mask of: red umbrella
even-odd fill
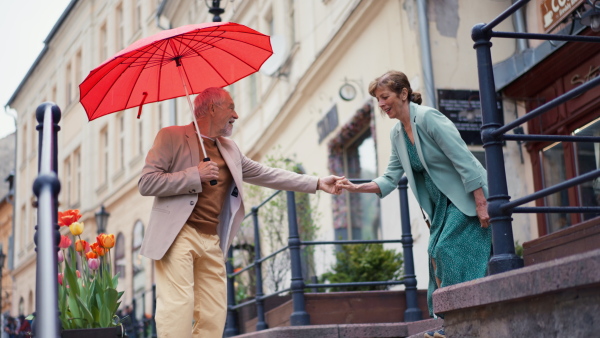
[[[107,114],[148,103],[170,99],[186,95],[186,87],[190,94],[198,93],[209,87],[223,87],[233,83],[257,71],[261,66],[273,53],[269,37],[243,25],[232,23],[206,23],[202,24],[189,25],[165,31],[137,41],[93,70],[80,85],[80,100],[90,121]]]
[[[243,25],[225,22],[189,25],[165,31],[137,41],[93,70],[80,85],[80,101],[84,108],[90,121],[102,116],[129,108],[139,106],[138,119],[143,104],[170,99],[186,95],[190,110],[193,116],[193,109],[189,94],[196,94],[209,87],[223,87],[233,83],[259,70],[263,63],[273,54],[269,37]],[[193,120],[206,161],[208,160],[198,126],[194,117]]]

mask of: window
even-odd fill
[[[101,184],[108,184],[108,163],[109,159],[108,136],[108,131],[106,126],[100,132],[100,147],[99,151],[100,157],[100,174]]]
[[[542,171],[544,187],[549,187],[566,180],[566,167],[564,159],[564,149],[562,143],[556,143],[544,149],[541,153]],[[565,213],[554,213],[545,215],[549,234],[563,228],[571,225],[569,215]],[[568,190],[562,190],[546,197],[544,201],[546,206],[569,206]]]
[[[72,66],[70,62],[69,62],[66,67],[65,80],[66,81],[65,85],[66,101],[67,105],[71,104],[72,100],[73,100],[72,89]]]
[[[117,50],[120,50],[124,48],[124,40],[125,42],[124,33],[124,25],[123,8],[122,4],[119,4],[116,8],[116,20],[117,24],[116,35],[116,44]]]
[[[125,128],[124,115],[121,111],[117,117],[118,125],[119,136],[118,155],[118,169],[121,170],[124,168],[125,158],[124,160],[125,146]]]
[[[105,61],[108,57],[108,43],[107,28],[106,23],[105,23],[101,25],[100,30],[100,37],[99,41],[100,45],[100,52],[99,54],[100,58],[100,62],[101,62]]]
[[[28,136],[27,130],[28,131],[27,123],[26,122],[23,126],[23,133],[21,137],[22,141],[21,147],[22,151],[21,156],[22,154],[22,159],[23,163],[27,158],[28,152],[27,140]],[[33,144],[31,147],[33,148]]]
[[[72,180],[71,161],[70,157],[67,157],[64,162],[64,178],[65,188],[64,192],[66,205],[70,207],[72,206],[71,195],[72,197],[71,191],[72,193]]]
[[[124,279],[126,276],[126,266],[124,234],[120,233],[116,237],[115,252],[115,273],[119,273],[119,278]]]
[[[136,32],[141,29],[142,17],[142,15],[141,0],[136,0],[135,3],[135,7],[133,15],[133,32]]]
[[[79,206],[81,194],[80,195],[81,187],[81,152],[79,147],[73,152],[73,165],[75,173],[73,188],[73,196],[74,206],[78,207]]]
[[[76,52],[75,63],[75,83],[79,83],[82,82],[83,78],[82,77],[82,54],[81,50],[78,50],[77,54]]]
[[[577,175],[582,175],[600,168],[600,144],[591,142],[575,143],[575,157],[576,171]],[[600,176],[592,181],[586,182],[577,186],[578,196],[582,206],[600,206]],[[575,130],[574,134],[581,136],[591,136],[596,137],[600,136],[600,119],[597,120],[579,129]],[[600,213],[588,213],[580,215],[584,221],[595,217],[600,216]]]
[[[589,142],[573,142],[565,143],[559,142],[548,146],[539,151],[540,163],[540,168],[542,176],[542,188],[550,187],[574,177],[579,176],[600,168],[600,144]],[[600,206],[600,178],[588,181],[573,188],[557,192],[544,198],[543,205],[552,207],[563,206]],[[547,233],[552,233],[576,223],[598,217],[600,213],[571,214],[567,213],[552,213],[545,215],[544,220]],[[590,123],[574,130],[571,134],[582,136],[600,136],[600,119],[596,119]]]

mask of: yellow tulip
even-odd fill
[[[73,222],[69,227],[70,231],[73,236],[77,236],[83,233],[84,227],[84,223],[82,222]]]

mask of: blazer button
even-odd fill
[[[192,201],[190,201],[190,205],[194,205],[194,202]]]
[[[192,189],[192,193],[195,193],[197,191],[194,189]]]

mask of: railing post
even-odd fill
[[[57,278],[58,272],[57,255],[60,238],[57,221],[58,194],[60,190],[60,182],[57,175],[57,133],[60,129],[58,123],[62,117],[59,107],[52,103],[46,102],[37,107],[36,118],[39,124],[36,128],[39,132],[38,176],[33,185],[33,190],[38,199],[38,224],[35,228],[34,242],[36,246],[36,317],[33,332],[34,337],[60,337],[61,326],[59,320],[58,297],[58,282]]]
[[[260,261],[261,257],[260,236],[259,228],[258,211],[258,207],[252,207],[252,214],[254,227],[255,247],[255,263],[256,285],[256,298],[257,320],[256,329],[257,331],[264,330],[268,328],[268,326],[265,320],[264,309],[264,300],[261,298],[264,296],[263,292],[262,271],[262,264]]]
[[[515,255],[511,212],[503,212],[501,206],[509,202],[510,198],[508,194],[502,140],[502,136],[495,137],[491,134],[502,125],[502,116],[497,107],[497,102],[491,55],[491,35],[485,24],[476,24],[472,30],[472,37],[477,56],[482,117],[483,123],[481,128],[483,145],[485,149],[489,193],[488,202],[488,212],[492,229],[493,255],[488,264],[488,274],[495,274],[523,267],[523,260]]]
[[[227,337],[231,337],[239,334],[237,316],[237,311],[230,308],[236,305],[235,294],[235,288],[234,277],[229,277],[233,272],[233,266],[232,262],[233,254],[233,249],[229,247],[226,264],[227,280],[227,295],[228,299],[227,303],[228,307],[227,312],[227,317],[224,335]]]
[[[405,175],[400,179],[398,187],[399,190],[401,221],[404,264],[404,279],[406,303],[406,309],[404,313],[404,321],[407,322],[417,321],[422,319],[422,312],[418,305],[417,294],[417,282],[415,273],[413,251],[413,241],[410,222],[408,202],[407,189],[408,180]]]
[[[133,335],[134,338],[138,336],[139,332],[138,322],[136,317],[137,313],[137,301],[135,297],[132,300],[132,306],[131,319]]]
[[[155,320],[156,310],[156,295],[157,297],[156,290],[156,284],[153,284],[152,287],[152,296],[153,302],[152,309],[153,307],[152,318],[152,323],[151,321],[152,329],[152,337],[155,338],[157,337],[156,324]]]
[[[287,191],[287,198],[288,219],[289,229],[289,237],[288,244],[290,251],[292,269],[291,278],[291,287],[293,306],[293,312],[290,317],[290,322],[292,326],[310,325],[310,316],[305,310],[304,288],[305,286],[302,274],[302,270],[300,250],[301,242],[299,238],[295,200],[295,193],[292,191]]]

